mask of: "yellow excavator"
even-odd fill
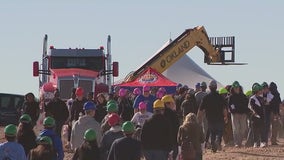
[[[150,67],[161,73],[163,72],[185,55],[191,49],[196,46],[200,48],[204,53],[204,62],[211,65],[243,65],[246,63],[235,63],[235,37],[211,37],[209,38],[204,27],[202,26],[198,26],[192,29],[186,29],[182,34],[172,41],[165,47],[157,53],[144,64],[135,71],[130,73],[125,77],[124,82],[130,82],[134,80],[141,73],[147,68]]]

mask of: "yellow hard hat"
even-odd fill
[[[158,100],[155,101],[153,105],[153,109],[164,109],[165,108],[164,103],[164,102],[158,99]]]
[[[161,100],[165,103],[170,102],[174,103],[175,102],[172,96],[170,95],[166,95],[164,96],[163,96]]]

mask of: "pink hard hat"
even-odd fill
[[[166,89],[163,87],[161,87],[157,90],[162,92],[165,93],[166,93]]]
[[[145,85],[144,87],[143,85],[143,92],[149,92],[150,91],[150,87]]]
[[[165,94],[166,93],[162,91],[158,91],[156,94],[156,98],[161,99]]]
[[[124,97],[126,95],[127,91],[126,89],[122,88],[119,90],[119,95],[120,97]]]
[[[145,102],[140,102],[138,107],[140,111],[141,110],[146,109],[147,106]]]
[[[133,94],[136,95],[140,95],[141,94],[141,90],[139,88],[135,88],[133,91]]]

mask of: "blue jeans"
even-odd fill
[[[208,129],[210,132],[211,142],[212,148],[213,150],[213,146],[217,145],[215,144],[221,145],[221,141],[223,133],[224,127],[224,122],[217,122],[213,123],[208,121]]]
[[[162,150],[144,150],[144,155],[146,160],[168,160],[168,151]]]

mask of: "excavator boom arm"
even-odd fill
[[[203,26],[199,26],[192,29],[188,29],[186,30],[179,36],[169,44],[150,59],[144,64],[135,71],[128,75],[125,79],[126,83],[133,80],[142,72],[148,67],[150,67],[161,73],[163,72],[176,62],[181,58],[190,50],[196,46],[198,47],[204,52],[205,56],[205,62],[209,64],[216,62],[220,62],[224,61],[221,58],[220,51],[220,47],[211,44],[208,36],[204,27]]]

